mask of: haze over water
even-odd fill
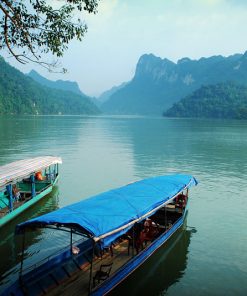
[[[247,154],[247,121],[176,119],[137,117],[87,117],[73,116],[5,117],[1,116],[0,121],[0,165],[20,159],[42,155],[56,155],[62,157],[63,163],[60,167],[60,180],[53,194],[31,209],[1,231],[0,250],[1,256],[0,271],[2,283],[7,284],[10,279],[17,276],[20,257],[20,239],[12,237],[15,224],[36,215],[62,207],[90,196],[142,178],[166,174],[179,173],[191,174],[198,179],[199,185],[190,190],[190,206],[187,224],[187,229],[167,244],[168,252],[159,252],[154,260],[137,273],[136,278],[131,278],[127,286],[122,286],[118,294],[126,292],[130,295],[138,294],[149,295],[247,295],[247,255],[246,248],[247,242],[246,219],[247,203],[246,192]],[[56,235],[56,240],[52,239],[47,232],[43,230],[29,237],[25,255],[30,262],[45,253],[59,246],[64,247],[64,236]]]

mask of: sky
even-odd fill
[[[50,80],[58,79],[76,81],[83,92],[91,96],[97,96],[115,86],[132,79],[134,75],[137,62],[141,55],[151,53],[162,58],[167,58],[174,62],[184,57],[195,59],[217,55],[228,56],[237,53],[244,53],[247,49],[247,0],[114,0],[99,0],[98,14],[83,16],[88,26],[88,30],[82,42],[74,41],[70,44],[69,48],[60,61],[63,67],[67,68],[68,72],[64,74],[49,73],[43,68],[30,64],[23,66],[12,59],[6,59],[9,63],[26,73],[33,69]]]

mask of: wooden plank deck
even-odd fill
[[[18,208],[28,201],[29,200],[31,199],[31,195],[30,197],[22,198],[21,200],[17,201],[13,201],[13,210],[17,209]],[[6,207],[1,209],[0,214],[0,218],[1,218],[8,214],[9,212],[9,208],[7,205]]]
[[[89,284],[90,272],[90,264],[84,265],[82,269],[74,274],[69,278],[58,286],[55,287],[46,293],[46,295],[53,296],[67,295],[69,296],[84,295],[88,295]],[[99,269],[102,264],[108,264],[113,262],[112,270],[111,271],[111,275],[118,270],[118,269],[132,258],[131,249],[128,256],[128,241],[123,241],[118,245],[113,248],[113,256],[111,256],[110,252],[103,255],[102,258],[95,258],[93,263],[93,267],[92,278],[93,278],[95,274]]]
[[[29,201],[32,197],[31,196],[31,191],[25,191],[21,190],[19,191],[21,196],[19,200],[17,201],[13,199],[13,210],[14,210],[20,207],[25,203]],[[2,208],[0,211],[0,218],[4,217],[5,216],[9,213],[9,208],[6,204],[6,207]],[[41,187],[39,191],[36,191],[36,195],[40,194],[40,193],[46,189],[51,186],[51,184],[46,182],[47,184],[48,185],[42,188]]]

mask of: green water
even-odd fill
[[[147,295],[247,295],[247,180],[247,121],[200,120],[133,117],[92,117],[49,116],[45,117],[0,117],[0,165],[19,159],[42,155],[57,155],[63,157],[63,164],[60,168],[60,178],[58,186],[53,193],[0,232],[0,269],[2,288],[18,275],[21,244],[19,238],[12,235],[15,224],[31,217],[72,203],[94,194],[140,179],[156,175],[175,173],[186,173],[194,175],[201,184],[191,190],[189,215],[187,221],[187,228],[170,241],[167,247],[130,278],[128,284],[122,285],[116,294]],[[29,236],[25,256],[30,262],[36,257],[65,244],[64,238],[57,235],[56,240],[52,239],[44,230]]]

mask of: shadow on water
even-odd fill
[[[1,256],[0,275],[0,292],[12,281],[17,278],[20,267],[21,256],[22,252],[22,237],[15,234],[15,226],[20,223],[35,217],[57,209],[58,207],[58,199],[59,193],[58,188],[59,187],[55,186],[50,194],[49,194],[42,199],[17,217],[5,226],[0,231],[0,252]],[[32,257],[32,246],[37,244],[42,238],[41,234],[42,230],[39,231],[27,233],[25,243],[24,258]]]
[[[125,281],[116,288],[110,293],[110,296],[135,295],[158,295],[165,294],[169,287],[180,280],[184,274],[187,266],[188,250],[192,234],[197,231],[194,229],[185,228],[181,229],[166,243],[154,254],[139,268]]]

